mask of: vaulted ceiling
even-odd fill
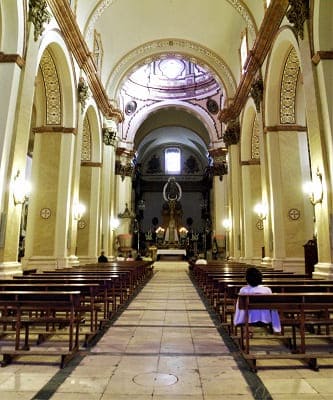
[[[71,6],[76,16],[76,20],[91,52],[94,50],[94,42],[97,33],[103,51],[100,78],[109,98],[123,111],[126,104],[119,104],[120,93],[130,76],[141,67],[166,56],[184,58],[211,74],[221,88],[225,100],[232,99],[242,77],[240,50],[242,34],[247,33],[249,50],[253,46],[266,9],[266,0],[105,0],[71,0]],[[140,121],[133,142],[137,148],[145,137],[154,129],[168,125],[184,127],[195,132],[208,146],[211,139],[207,128],[196,115],[179,107],[170,97],[165,104],[165,108],[146,115],[146,119]],[[171,138],[164,137],[168,143]]]

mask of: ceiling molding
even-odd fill
[[[274,0],[267,10],[259,30],[257,38],[252,49],[249,53],[246,65],[246,69],[238,86],[232,103],[226,108],[220,111],[219,117],[220,121],[225,123],[238,117],[246,102],[253,82],[271,47],[274,39],[287,10],[289,4],[288,0]]]
[[[113,108],[109,101],[107,94],[98,76],[96,66],[90,51],[78,26],[74,15],[69,4],[68,0],[47,0],[54,16],[64,35],[66,43],[73,54],[79,66],[85,73],[94,98],[105,117],[115,119],[119,122],[122,122],[124,118],[122,113],[120,110]]]

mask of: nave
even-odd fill
[[[146,400],[150,399],[167,400],[177,400],[258,399],[262,400],[313,399],[333,399],[332,381],[333,368],[323,368],[318,372],[290,364],[290,368],[260,368],[257,374],[250,371],[224,332],[218,329],[214,316],[209,314],[197,291],[188,276],[187,263],[161,261],[154,264],[154,275],[96,344],[86,352],[81,352],[65,369],[59,369],[58,365],[30,361],[26,364],[17,362],[0,369],[0,389],[1,399],[12,400],[47,400]]]

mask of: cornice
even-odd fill
[[[250,159],[252,160],[242,161],[240,162],[241,166],[245,166],[260,165],[260,159]]]
[[[57,22],[60,27],[70,50],[73,54],[80,68],[85,72],[90,88],[95,100],[105,117],[112,119],[116,119],[118,122],[122,122],[124,118],[122,112],[118,109],[113,108],[109,101],[107,94],[97,74],[96,66],[92,56],[81,32],[76,22],[75,17],[67,0],[47,0],[48,3]]]
[[[313,55],[312,60],[312,62],[316,65],[318,65],[320,61],[325,60],[333,60],[333,51],[318,51]]]
[[[209,155],[214,158],[215,157],[225,156],[228,152],[227,148],[225,147],[219,147],[221,148],[210,149],[209,151]]]
[[[133,157],[135,153],[134,154],[133,150],[129,150],[125,148],[119,147],[116,150],[116,155],[119,156],[130,158],[132,158]]]
[[[73,127],[74,128],[62,127],[64,126],[48,125],[44,125],[46,126],[41,126],[33,128],[33,132],[42,134],[55,133],[72,134],[76,135],[77,133],[77,129]]]
[[[251,86],[257,74],[260,67],[263,63],[268,53],[277,32],[284,17],[289,4],[288,0],[274,0],[266,12],[255,42],[253,48],[249,53],[245,71],[238,86],[232,103],[225,109],[221,110],[218,117],[220,121],[225,123],[231,119],[236,119],[244,106],[251,88]]]
[[[308,127],[294,124],[282,124],[280,125],[270,126],[266,126],[264,129],[264,133],[271,132],[275,132],[288,131],[293,132],[291,131],[306,132]]]
[[[84,167],[96,167],[101,168],[103,163],[99,162],[83,161],[81,161],[81,166]]]
[[[0,52],[0,63],[15,63],[21,68],[24,66],[25,62],[25,60],[18,54],[5,54],[4,52]]]

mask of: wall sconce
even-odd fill
[[[231,229],[232,223],[230,219],[229,218],[225,218],[224,220],[223,218],[222,225],[227,232],[229,232]]]
[[[115,231],[120,225],[120,220],[117,218],[111,218],[110,221],[110,226],[113,231]]]
[[[17,173],[14,178],[12,185],[13,196],[14,202],[15,205],[22,204],[27,200],[30,193],[30,183],[21,177],[20,172],[18,169]]]
[[[267,205],[266,205],[262,203],[257,203],[254,208],[254,212],[256,213],[259,220],[261,221],[265,220],[268,214],[268,212]]]
[[[322,175],[319,170],[319,168],[318,167],[316,173],[315,177],[316,177],[315,181],[309,181],[305,183],[304,182],[303,189],[304,193],[307,194],[312,205],[316,205],[317,204],[322,203],[323,197]]]
[[[75,203],[73,207],[73,216],[76,221],[80,221],[82,219],[84,212],[85,214],[86,206],[81,203]]]

